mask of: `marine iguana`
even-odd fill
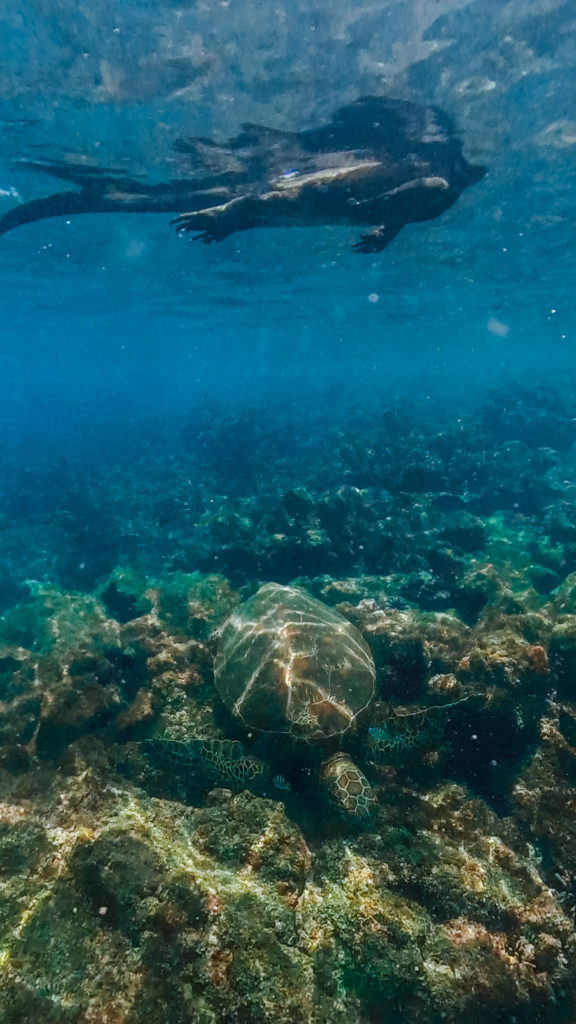
[[[151,185],[110,168],[100,169],[82,163],[21,160],[20,165],[75,184],[78,189],[59,192],[15,206],[0,218],[0,235],[20,225],[50,217],[85,213],[174,212],[179,214],[172,222],[180,233],[190,232],[204,243],[219,241],[236,232],[264,226],[303,226],[345,224],[371,227],[354,245],[356,252],[369,253],[384,250],[407,223],[429,220],[441,215],[453,204],[465,188],[483,178],[486,168],[468,163],[450,118],[438,108],[386,97],[366,96],[336,111],[328,124],[295,133],[247,123],[238,135],[221,144],[205,138],[179,139],[175,148],[190,161],[189,177]]]

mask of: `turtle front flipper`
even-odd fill
[[[382,225],[370,232],[361,236],[359,240],[353,246],[355,252],[364,253],[378,253],[384,250],[393,241],[404,225],[402,224],[390,224],[388,225]]]
[[[414,709],[407,707],[394,707],[381,704],[380,709],[385,711],[379,722],[368,729],[368,751],[370,759],[373,763],[380,763],[392,760],[398,756],[403,756],[409,751],[432,746],[442,741],[448,716],[453,708],[470,699],[468,695],[442,705],[431,705]]]
[[[145,741],[145,748],[154,757],[178,771],[190,773],[201,788],[224,786],[239,790],[264,786],[270,781],[267,766],[259,759],[247,754],[241,743],[229,740],[204,740],[195,738],[185,742],[162,738],[157,738]]]
[[[322,764],[320,770],[320,778],[327,790],[332,803],[347,817],[361,821],[368,821],[376,805],[376,795],[366,776],[356,765],[347,753],[340,752],[333,755]]]
[[[439,733],[439,722],[437,717],[426,708],[415,712],[391,714],[388,719],[379,725],[370,727],[368,731],[368,749],[371,756],[376,762],[383,762],[398,755],[433,742]]]

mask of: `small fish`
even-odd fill
[[[277,789],[287,791],[291,791],[292,787],[282,774],[276,774],[272,780],[274,785]]]

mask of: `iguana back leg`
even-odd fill
[[[362,253],[378,253],[385,249],[394,239],[404,225],[402,224],[391,224],[389,225],[382,225],[372,231],[361,236],[359,240],[353,245],[354,251]]]

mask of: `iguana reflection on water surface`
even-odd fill
[[[223,143],[197,137],[178,141],[176,148],[190,160],[190,175],[180,180],[151,184],[128,177],[126,173],[74,163],[23,161],[23,165],[73,183],[79,190],[61,192],[21,204],[0,217],[0,234],[23,224],[55,216],[107,212],[178,212],[173,222],[179,232],[191,232],[204,243],[219,241],[233,233],[258,227],[303,226],[347,224],[372,228],[354,244],[357,252],[378,252],[387,247],[405,224],[432,219],[447,211],[465,188],[483,178],[485,168],[467,163],[449,117],[437,108],[394,99],[367,96],[337,111],[328,124],[300,132],[289,132],[248,124],[237,136]]]

